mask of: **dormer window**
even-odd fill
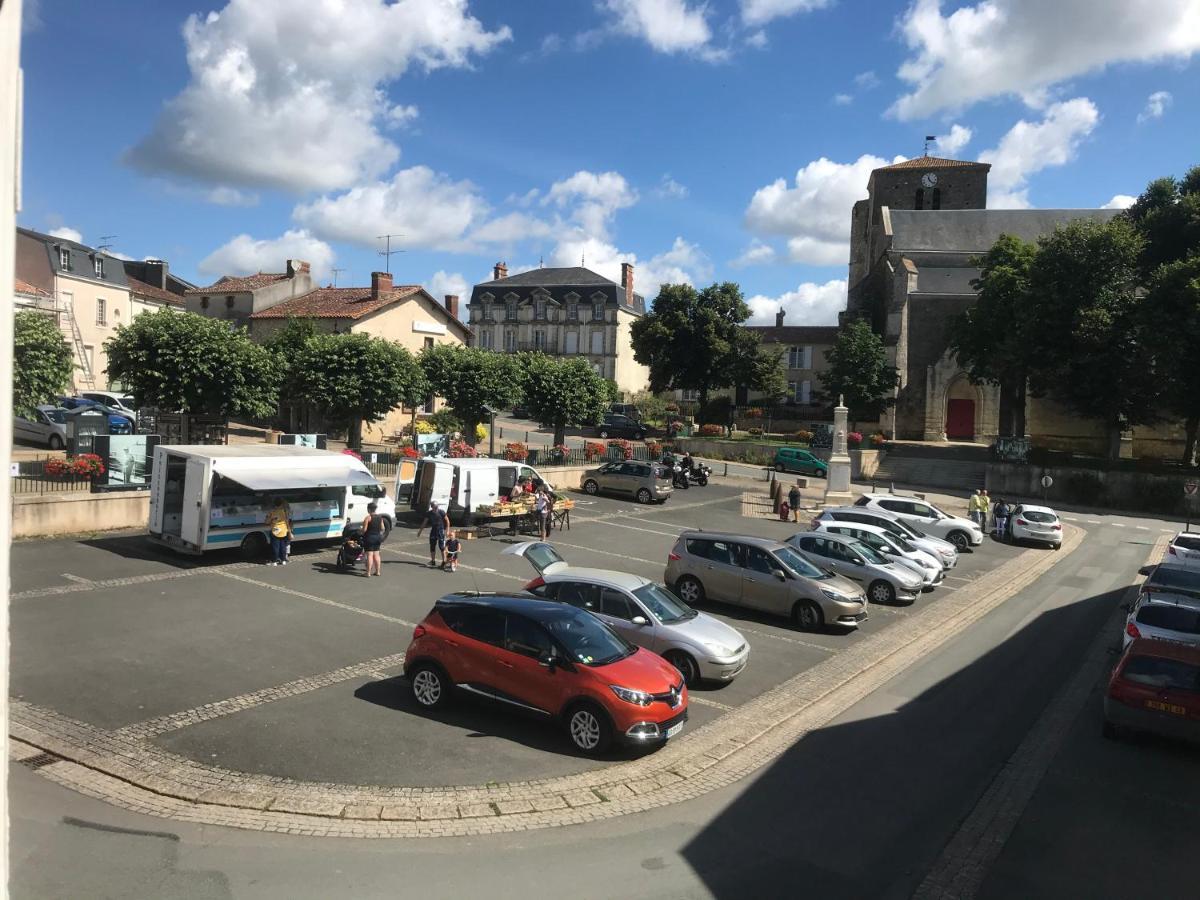
[[[545,300],[540,300],[540,299],[535,302],[535,316],[537,320],[542,321],[546,320],[547,305]]]
[[[595,302],[593,305],[593,313],[592,317],[593,321],[604,321],[604,304],[601,302]]]
[[[517,321],[517,299],[509,299],[505,301],[506,316],[505,314],[506,321]]]
[[[66,271],[71,271],[72,268],[70,251],[65,248],[58,248],[60,268]]]
[[[94,259],[94,271],[96,276],[100,278],[104,278],[104,262],[102,257],[96,256]]]
[[[567,319],[570,321],[578,321],[578,302],[575,300],[569,300],[567,306]]]

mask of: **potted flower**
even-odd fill
[[[570,450],[566,445],[559,444],[552,447],[549,454],[550,462],[558,464],[565,464],[569,458]]]
[[[586,442],[584,450],[587,461],[591,462],[599,460],[605,451],[604,445],[597,442]]]
[[[725,430],[721,425],[715,424],[707,424],[700,426],[699,431],[700,436],[705,437],[719,437],[723,435]]]
[[[871,435],[870,444],[877,449],[881,447],[886,441],[886,436],[882,431],[878,431]]]
[[[401,451],[402,456],[409,459],[415,459],[419,457],[419,452],[414,448],[410,446],[405,446]]]
[[[651,460],[657,460],[661,458],[662,452],[662,447],[656,440],[647,440],[645,443],[648,455]]]
[[[62,478],[66,476],[69,470],[69,460],[62,458],[52,458],[45,461],[43,471],[46,476],[54,478]]]
[[[608,453],[610,457],[619,458],[628,460],[633,458],[633,449],[632,445],[628,440],[622,439],[612,439],[608,441]]]
[[[505,450],[505,459],[515,462],[525,462],[528,456],[528,448],[523,442],[511,442],[506,445]]]
[[[863,441],[863,436],[861,432],[853,431],[847,433],[846,438],[848,447],[851,449],[858,449]]]
[[[477,456],[475,448],[462,440],[451,440],[449,447],[449,455],[453,458],[473,458]]]

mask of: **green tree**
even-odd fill
[[[1185,446],[1182,461],[1185,466],[1195,466],[1197,461],[1197,435],[1200,430],[1200,254],[1190,258],[1159,266],[1151,280],[1143,307],[1147,334],[1170,337],[1152,342],[1155,360],[1154,371],[1163,388],[1163,403],[1168,409],[1185,419]]]
[[[669,394],[661,393],[654,393],[646,389],[635,394],[632,401],[639,414],[644,422],[665,422],[667,414],[667,407],[670,400]]]
[[[397,407],[419,405],[429,396],[429,385],[422,369],[412,354],[395,342],[362,333],[318,334],[299,348],[296,365],[305,374],[298,395],[322,411],[327,419],[347,427],[349,446],[357,448],[361,446],[362,422],[378,420]]]
[[[522,364],[516,357],[477,348],[445,344],[423,349],[419,359],[433,393],[445,399],[464,424],[464,438],[474,446],[476,439],[476,425],[489,421],[487,408],[507,408],[521,399],[522,383]]]
[[[73,363],[71,350],[53,318],[35,311],[21,311],[14,314],[13,403],[14,412],[20,415],[31,415],[37,405],[45,403],[65,392],[72,382]]]
[[[610,393],[607,380],[598,375],[585,360],[556,358],[538,354],[526,365],[522,388],[525,401],[534,419],[554,428],[554,445],[565,444],[565,430],[567,426],[599,423],[610,404]]]
[[[303,389],[306,375],[298,365],[301,353],[317,335],[315,323],[311,318],[300,318],[290,317],[285,324],[267,337],[263,344],[277,359],[281,375],[280,394],[280,408],[286,415],[288,426],[293,432],[307,427],[308,402],[303,399]]]
[[[137,316],[105,343],[109,378],[125,384],[139,403],[166,410],[262,418],[276,414],[278,390],[281,375],[278,361],[266,348],[250,340],[245,328],[231,329],[227,322],[194,314],[166,309]]]
[[[1109,222],[1075,221],[1039,239],[1039,248],[1030,271],[1031,313],[1027,331],[1031,355],[1038,363],[1030,371],[1032,391],[1051,393],[1079,415],[1103,421],[1108,435],[1108,456],[1114,460],[1119,454],[1121,432],[1129,427],[1154,421],[1158,389],[1141,324],[1138,266],[1143,241],[1132,225],[1122,217]]]
[[[882,340],[865,319],[855,319],[840,330],[833,347],[825,353],[829,366],[821,378],[823,390],[828,400],[835,402],[839,396],[843,398],[849,412],[851,427],[855,427],[858,420],[877,418],[885,407],[893,402],[893,391],[898,382],[898,370],[887,363],[886,352]]]
[[[1135,226],[1144,239],[1138,260],[1142,278],[1147,282],[1159,265],[1184,259],[1200,250],[1200,166],[1194,166],[1178,182],[1172,177],[1159,178],[1151,182],[1131,207],[1124,213],[1124,217]]]
[[[949,346],[973,382],[997,384],[1000,391],[1000,434],[1022,437],[1026,432],[1026,394],[1030,371],[1036,360],[1031,357],[1032,344],[1029,332],[1030,305],[1029,272],[1037,252],[1036,245],[1009,235],[1002,235],[979,262],[981,269],[980,277],[972,282],[978,293],[977,303],[950,323]]]

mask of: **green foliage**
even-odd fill
[[[277,358],[267,349],[251,341],[245,329],[231,329],[227,322],[194,314],[167,310],[139,315],[106,342],[109,379],[125,384],[140,404],[167,410],[264,418],[275,414],[281,373]]]
[[[644,390],[636,393],[632,401],[644,422],[658,422],[665,421],[668,411],[669,395],[663,394],[657,394]]]
[[[20,415],[31,415],[37,405],[48,402],[65,392],[70,385],[73,371],[72,353],[69,346],[52,318],[36,311],[21,311],[14,314],[13,401],[14,412]]]
[[[1200,427],[1200,254],[1185,260],[1164,264],[1155,271],[1143,304],[1144,323],[1154,357],[1154,370],[1163,391],[1163,402],[1166,408],[1184,418],[1186,437],[1183,459],[1184,465],[1194,465],[1196,460],[1197,432]],[[1170,338],[1154,340],[1155,335]]]
[[[443,397],[464,425],[463,433],[470,440],[475,439],[475,425],[488,420],[487,408],[507,408],[521,399],[522,366],[530,364],[513,356],[480,349],[447,344],[426,348],[418,358],[434,394]]]
[[[454,411],[447,407],[443,407],[429,416],[427,420],[433,427],[434,433],[447,434],[463,431],[463,424]]]
[[[584,359],[568,359],[539,355],[526,362],[522,387],[523,396],[533,418],[539,422],[553,426],[555,431],[554,444],[564,444],[566,426],[599,423],[611,402],[610,382],[598,375]]]
[[[824,391],[830,401],[835,403],[840,395],[850,411],[850,421],[877,417],[882,409],[892,401],[892,393],[899,379],[896,368],[888,364],[882,340],[865,320],[859,319],[849,323],[840,331],[833,347],[825,353],[830,366],[821,378]]]
[[[1134,204],[1125,212],[1124,217],[1134,225],[1144,239],[1139,258],[1139,265],[1142,277],[1148,279],[1159,265],[1185,259],[1189,255],[1200,251],[1200,166],[1193,166],[1179,182],[1169,176],[1152,181]]]
[[[291,398],[296,396],[304,380],[304,375],[297,365],[301,352],[318,334],[313,319],[293,318],[288,319],[282,327],[272,333],[262,344],[278,359],[281,375],[281,398],[286,402]]]

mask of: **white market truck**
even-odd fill
[[[158,445],[154,451],[150,493],[149,538],[181,553],[198,554],[214,550],[239,548],[246,558],[265,557],[269,545],[266,515],[279,496],[288,503],[293,520],[294,542],[337,540],[348,523],[362,523],[368,504],[374,502],[388,532],[395,520],[395,502],[362,461],[348,454],[293,446],[251,445]]]
[[[507,500],[515,484],[526,479],[539,484],[543,479],[539,472],[527,464],[497,459],[475,458],[425,458],[399,467],[396,489],[398,495],[407,494],[410,507],[423,515],[434,500],[447,512],[453,525],[470,525],[476,522],[511,518],[530,513],[533,499],[522,505],[508,505]],[[558,499],[555,508],[562,502]]]

